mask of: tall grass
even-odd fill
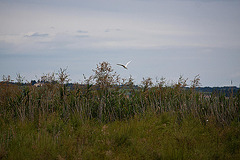
[[[169,86],[165,85],[165,79],[161,79],[161,81],[154,84],[151,78],[144,78],[140,87],[134,85],[132,77],[128,79],[122,79],[115,73],[108,62],[98,63],[93,75],[85,79],[84,84],[79,84],[69,87],[67,82],[70,80],[66,69],[62,69],[56,74],[47,74],[42,77],[42,81],[46,81],[42,87],[37,87],[30,85],[14,84],[10,83],[10,77],[4,79],[0,84],[0,115],[1,138],[0,159],[5,158],[14,159],[14,155],[17,154],[20,158],[28,156],[43,159],[54,159],[58,158],[75,159],[79,156],[91,159],[91,155],[100,158],[107,158],[111,159],[115,156],[127,159],[133,154],[136,159],[155,158],[191,159],[198,156],[208,159],[207,155],[202,155],[204,143],[211,148],[211,144],[205,136],[209,137],[213,142],[214,147],[219,147],[219,151],[214,149],[214,155],[208,154],[211,158],[228,157],[239,155],[240,141],[239,133],[240,99],[240,93],[226,97],[222,94],[218,94],[206,95],[195,90],[195,87],[199,86],[200,80],[199,76],[195,77],[189,89],[185,88],[187,80],[181,76],[176,84]],[[225,145],[213,138],[222,139],[226,134]],[[23,146],[23,153],[16,153],[19,145]],[[224,150],[227,145],[233,148],[228,151]],[[155,137],[160,139],[163,138],[163,141],[155,142]],[[222,148],[227,155],[225,156],[220,152]],[[231,127],[234,123],[238,127],[234,129]],[[190,152],[191,148],[195,148],[196,152]],[[39,154],[30,151],[35,151],[40,149]],[[21,83],[21,77],[19,74],[18,79]],[[215,133],[220,130],[222,135]],[[197,137],[194,137],[195,132],[198,132]],[[146,150],[140,145],[146,145]],[[164,140],[164,136],[170,137]],[[152,146],[158,147],[153,150]],[[215,130],[210,128],[215,126]],[[166,144],[166,148],[161,146]],[[143,133],[138,133],[138,130]],[[198,130],[196,126],[200,127]],[[136,139],[132,136],[135,135]]]
[[[0,111],[3,120],[23,120],[37,121],[41,118],[47,117],[49,114],[58,113],[62,119],[67,120],[73,114],[78,115],[83,119],[97,119],[101,122],[105,122],[130,118],[135,115],[142,114],[149,111],[159,114],[166,112],[170,112],[178,115],[180,119],[190,114],[199,119],[204,123],[210,120],[222,125],[229,125],[234,119],[239,120],[239,109],[240,99],[239,94],[235,96],[226,97],[222,94],[203,95],[205,93],[196,92],[194,88],[199,84],[199,76],[195,77],[189,90],[185,90],[186,82],[181,76],[177,84],[170,86],[163,86],[163,81],[154,85],[151,78],[143,79],[141,87],[137,87],[133,85],[132,79],[120,81],[119,75],[113,72],[111,67],[107,62],[102,62],[94,72],[95,74],[87,79],[84,85],[75,84],[71,89],[68,85],[64,83],[67,79],[66,70],[61,70],[59,74],[59,83],[53,83],[56,78],[52,75],[47,75],[43,78],[48,82],[41,87],[36,87],[29,84],[25,86],[18,84],[12,84],[2,80],[0,87],[1,106]]]

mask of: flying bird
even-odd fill
[[[131,61],[129,61],[129,63],[128,61],[126,65],[120,64],[116,64],[123,67],[126,69],[129,69],[127,67]]]

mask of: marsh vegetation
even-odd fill
[[[36,87],[30,84],[22,85],[22,77],[18,75],[18,83],[11,84],[11,78],[5,76],[0,83],[0,159],[236,159],[240,157],[240,92],[227,97],[223,94],[212,93],[211,95],[206,95],[195,90],[200,85],[200,79],[198,75],[191,81],[190,89],[186,90],[187,80],[180,76],[178,82],[167,86],[164,78],[157,82],[153,82],[151,78],[143,78],[141,86],[135,86],[133,78],[123,79],[114,71],[109,63],[101,62],[93,71],[93,75],[85,78],[83,83],[69,87],[68,83],[70,79],[66,69],[61,69],[56,73],[43,75],[40,81],[45,83],[40,87]]]

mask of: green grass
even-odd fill
[[[32,122],[28,121],[23,122],[19,121],[12,124],[3,124],[1,132],[1,148],[0,155],[2,159],[92,159],[238,159],[240,156],[240,127],[238,123],[225,127],[216,126],[211,123],[204,125],[197,119],[190,117],[186,118],[180,123],[176,123],[176,116],[167,113],[159,115],[149,114],[142,116],[136,116],[130,119],[123,121],[117,121],[106,123],[102,123],[92,120],[83,122],[79,121],[77,126],[74,118],[64,123],[59,116],[54,114],[41,121],[41,125],[38,126]]]
[[[214,94],[206,96],[202,93],[196,92],[194,88],[199,85],[199,76],[195,77],[189,90],[185,90],[186,80],[180,77],[178,83],[170,86],[166,86],[164,80],[154,85],[150,78],[144,79],[140,88],[134,88],[131,76],[128,80],[120,81],[119,77],[111,68],[108,63],[104,62],[98,65],[94,75],[85,80],[85,86],[76,85],[71,90],[65,83],[69,80],[64,68],[59,73],[59,82],[55,81],[54,74],[49,74],[43,77],[49,83],[37,88],[31,85],[11,84],[10,79],[0,82],[0,159],[74,159],[240,159],[240,93],[226,97],[221,94]]]

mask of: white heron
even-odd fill
[[[129,69],[127,67],[131,61],[129,61],[129,63],[128,61],[126,65],[120,64],[116,64],[123,67],[126,69]]]

